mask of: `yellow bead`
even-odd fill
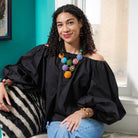
[[[67,80],[68,79],[71,78],[72,75],[70,71],[65,71],[64,76]]]
[[[70,66],[69,70],[72,71],[76,70],[75,69],[75,67],[74,66]]]

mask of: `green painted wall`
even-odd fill
[[[46,43],[48,38],[51,27],[52,21],[52,15],[55,9],[55,0],[36,0],[36,19],[35,17],[36,21],[36,45],[42,44]]]
[[[4,66],[8,64],[15,64],[21,55],[25,54],[28,51],[34,47],[39,44],[44,43],[47,41],[48,36],[51,25],[51,18],[53,11],[54,13],[55,5],[55,0],[12,0],[12,40],[6,41],[0,41],[0,71],[1,72]],[[1,77],[1,73],[0,73],[0,77]]]

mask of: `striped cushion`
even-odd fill
[[[31,95],[24,95],[22,91],[18,88],[15,86],[12,87],[11,86],[8,92],[9,96],[12,106],[9,106],[7,105],[10,110],[9,114],[8,112],[0,111],[0,126],[2,130],[3,137],[6,138],[28,138],[39,133],[41,131],[42,117],[43,119],[42,112],[42,111],[39,105],[39,101],[35,96],[35,98]]]

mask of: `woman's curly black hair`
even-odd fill
[[[65,5],[57,9],[54,13],[52,17],[53,17],[53,21],[51,30],[47,44],[49,47],[49,49],[52,54],[53,55],[57,55],[61,50],[61,48],[64,48],[65,51],[64,44],[64,42],[61,38],[61,41],[59,41],[59,35],[58,33],[56,20],[58,15],[63,12],[67,12],[71,14],[76,17],[78,21],[82,20],[83,24],[83,25],[80,32],[81,33],[80,36],[80,40],[81,48],[83,51],[83,55],[90,53],[88,54],[90,54],[94,53],[96,49],[95,46],[92,35],[92,30],[87,18],[86,17],[81,9],[80,10],[77,6],[70,4],[66,4],[68,5]]]

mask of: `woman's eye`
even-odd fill
[[[61,27],[63,25],[61,24],[57,24],[57,27]]]
[[[68,24],[73,24],[73,22],[68,22]]]

